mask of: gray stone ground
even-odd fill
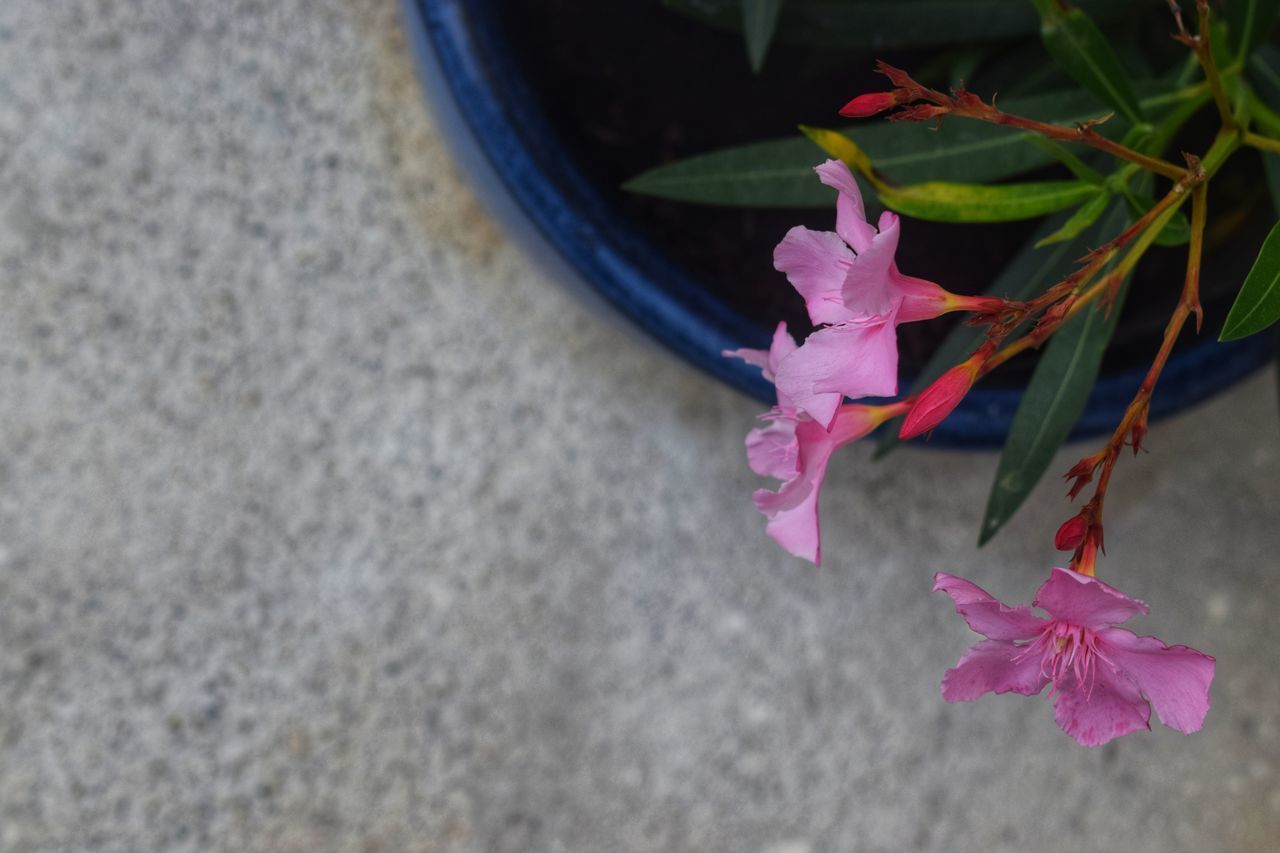
[[[959,571],[1012,599],[1027,598],[1054,559],[1047,540],[1064,513],[1056,483],[1043,489],[1006,535],[980,554],[971,544],[993,457],[912,450],[879,467],[858,447],[837,459],[824,501],[830,565],[819,571],[787,558],[763,538],[739,444],[757,406],[586,314],[510,244],[455,173],[423,108],[392,2],[345,0],[198,3],[5,0],[0,18],[0,851],[713,851],[1264,850],[1280,832],[1280,681],[1276,676],[1280,471],[1273,377],[1260,375],[1206,407],[1153,430],[1150,456],[1122,465],[1105,571],[1154,608],[1140,628],[1216,653],[1220,669],[1206,731],[1190,739],[1162,729],[1090,752],[1058,732],[1045,701],[1002,697],[958,707],[941,702],[937,681],[972,638],[928,584],[935,569]]]

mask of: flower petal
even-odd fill
[[[1139,729],[1149,729],[1150,708],[1139,692],[1136,686],[1121,674],[1110,671],[1105,664],[1099,664],[1091,681],[1082,685],[1073,678],[1058,685],[1055,703],[1055,720],[1064,731],[1084,746],[1098,746]]]
[[[798,462],[796,475],[782,485],[777,493],[759,489],[753,497],[757,507],[768,518],[767,531],[788,553],[820,564],[820,532],[818,501],[821,487],[831,455],[838,448],[866,435],[875,425],[860,406],[846,406],[838,413],[830,433],[813,421],[803,420],[795,425]]]
[[[795,419],[779,417],[767,426],[751,430],[746,439],[747,458],[751,469],[759,475],[786,481],[795,477],[799,471],[799,458]]]
[[[844,305],[842,291],[846,273],[854,261],[854,255],[836,233],[815,231],[802,226],[796,226],[790,229],[774,250],[774,267],[779,271],[785,273],[791,284],[804,299],[811,319],[815,324],[841,323],[857,319]]]
[[[1100,652],[1133,680],[1150,701],[1163,724],[1189,735],[1201,728],[1210,705],[1209,690],[1215,672],[1215,658],[1185,646],[1168,646],[1155,637],[1140,637],[1125,629],[1111,628],[1097,633]]]
[[[802,346],[783,360],[779,367],[776,384],[780,394],[824,426],[830,425],[843,397],[889,396],[897,392],[897,351],[896,332],[891,316],[887,322],[852,324],[828,327],[811,334]]]
[[[764,378],[770,382],[774,381],[778,366],[782,359],[796,350],[798,346],[787,330],[785,320],[776,327],[769,350],[744,348],[733,350],[724,350],[720,353],[723,357],[738,358],[750,364],[761,368]]]
[[[1010,608],[976,585],[964,579],[944,573],[936,573],[933,591],[945,591],[952,599],[958,614],[962,616],[972,630],[994,640],[1030,639],[1042,631],[1048,623],[1037,616],[1026,606]]]
[[[944,699],[949,702],[972,701],[989,692],[999,693],[1016,692],[1025,695],[1036,695],[1050,680],[1042,673],[1040,655],[1025,655],[1026,647],[999,640],[983,640],[967,650],[956,666],[945,673],[941,687]]]
[[[867,222],[864,205],[860,190],[850,169],[844,162],[837,160],[829,160],[814,168],[820,181],[838,191],[836,233],[857,252],[862,252],[870,244],[877,230]]]
[[[898,216],[887,211],[881,218],[881,229],[857,256],[845,274],[841,290],[841,299],[846,309],[856,318],[883,317],[891,311],[896,303],[901,301],[901,295],[896,292],[894,277],[891,273],[900,233]]]
[[[1053,568],[1050,579],[1039,588],[1033,605],[1044,609],[1056,620],[1095,629],[1103,628],[1126,620],[1136,614],[1149,612],[1147,605],[1094,578],[1063,568]]]

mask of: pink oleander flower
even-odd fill
[[[821,424],[830,425],[843,399],[896,395],[898,360],[896,330],[898,324],[929,319],[954,310],[990,311],[1003,302],[987,297],[955,296],[934,283],[900,273],[894,260],[899,237],[899,218],[888,210],[881,215],[878,229],[867,222],[864,203],[851,171],[842,161],[829,160],[815,169],[821,182],[838,190],[835,232],[817,232],[799,225],[790,230],[774,251],[775,268],[784,273],[803,298],[812,322],[821,327],[777,367],[776,382],[779,392]]]
[[[756,507],[767,517],[767,532],[789,553],[820,565],[820,533],[818,501],[828,462],[837,449],[867,435],[877,426],[901,411],[902,407],[879,407],[851,404],[839,407],[828,429],[799,410],[785,393],[779,388],[777,406],[764,416],[769,425],[750,431],[746,440],[748,462],[754,473],[782,481],[779,491],[757,490],[753,496]],[[746,349],[723,352],[725,356],[740,358],[761,368],[766,379],[773,381],[782,362],[798,349],[783,322],[776,329],[769,351]]]
[[[972,630],[989,638],[971,647],[942,679],[942,693],[947,702],[972,701],[989,692],[1037,695],[1048,683],[1055,698],[1055,719],[1062,729],[1084,746],[1097,746],[1139,729],[1148,729],[1152,706],[1163,724],[1187,734],[1200,730],[1209,707],[1209,687],[1214,675],[1215,658],[1184,646],[1167,646],[1157,638],[1140,636],[1112,625],[1149,610],[1147,606],[1095,578],[1057,567],[1038,592],[1032,605],[1048,612],[1048,620],[1038,616],[1025,606],[1010,608],[967,580],[943,573],[936,574],[934,589],[946,592]]]

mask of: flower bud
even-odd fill
[[[865,118],[893,108],[901,102],[897,91],[889,91],[864,94],[857,96],[840,109],[839,114],[846,117],[857,118]]]
[[[906,418],[900,431],[900,439],[911,439],[936,427],[957,407],[976,381],[981,364],[986,354],[980,351],[967,361],[952,368],[936,380],[921,393]]]
[[[1084,540],[1089,528],[1088,521],[1081,515],[1076,515],[1069,519],[1061,525],[1055,536],[1055,548],[1060,551],[1075,551]]]

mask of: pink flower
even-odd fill
[[[894,258],[899,238],[899,218],[888,210],[880,216],[878,229],[867,222],[861,194],[849,168],[841,161],[829,160],[815,169],[821,182],[838,190],[836,232],[816,232],[801,226],[793,227],[775,249],[774,262],[805,300],[811,321],[823,327],[807,338],[803,346],[778,366],[776,383],[779,391],[821,424],[830,425],[843,399],[897,394],[897,324],[928,319],[953,310],[991,310],[1002,302],[988,298],[955,296],[932,282],[900,274]]]
[[[847,404],[838,410],[829,430],[803,415],[785,415],[779,409],[767,417],[772,421],[767,428],[752,430],[746,441],[749,462],[756,473],[782,480],[782,485],[777,492],[759,488],[752,496],[756,506],[768,519],[766,530],[787,552],[819,565],[821,557],[818,501],[828,462],[837,449],[865,436],[886,419],[881,407]]]
[[[746,440],[748,461],[754,473],[782,481],[778,492],[760,488],[753,496],[756,506],[768,518],[767,531],[788,553],[820,564],[820,530],[818,512],[818,498],[829,460],[837,449],[867,435],[877,426],[905,409],[900,406],[877,407],[851,404],[839,407],[828,429],[798,409],[780,388],[777,406],[764,416],[769,425],[750,431]],[[723,352],[725,356],[740,358],[761,368],[766,379],[773,380],[780,366],[797,348],[783,322],[776,329],[769,351],[746,349]]]
[[[1152,706],[1163,724],[1187,734],[1200,730],[1209,707],[1209,687],[1214,675],[1215,659],[1186,646],[1167,646],[1155,637],[1143,637],[1111,625],[1148,610],[1147,606],[1095,578],[1057,567],[1038,591],[1034,604],[1050,615],[1044,620],[1025,606],[1009,608],[969,581],[943,573],[936,574],[934,589],[946,592],[970,628],[988,638],[966,651],[955,668],[948,670],[942,681],[942,694],[948,702],[971,701],[989,692],[1035,695],[1052,682],[1056,719],[1061,728],[1083,745],[1096,746],[1139,729],[1148,729]]]

